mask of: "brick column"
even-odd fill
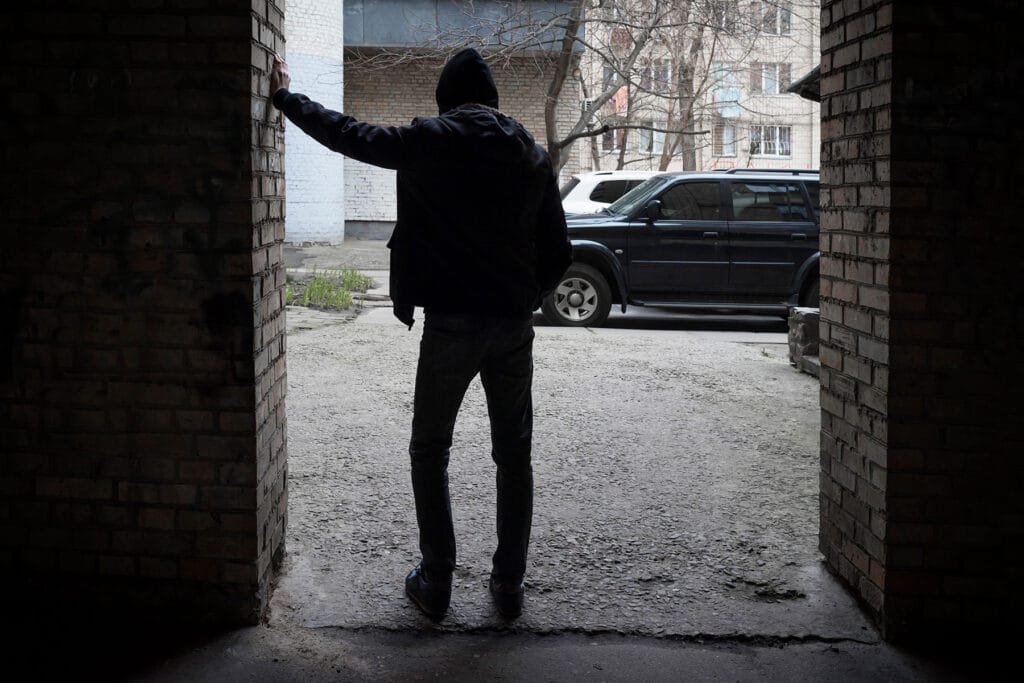
[[[46,3],[46,8],[9,11],[2,23],[5,68],[0,79],[10,106],[3,128],[0,290],[5,312],[0,344],[0,568],[11,586],[29,580],[43,589],[31,594],[78,602],[104,596],[162,619],[172,616],[253,622],[267,603],[272,559],[282,548],[285,509],[283,265],[283,183],[280,128],[266,116],[268,54],[280,45],[283,3],[272,0],[210,2],[139,4],[100,11],[95,3]]]
[[[825,2],[822,25],[822,179],[825,186],[822,233],[822,458],[821,547],[829,564],[872,609],[888,639],[921,639],[1014,625],[1022,596],[1024,513],[1021,495],[1024,443],[1017,427],[1024,417],[1018,386],[1024,372],[1017,351],[1024,324],[1020,255],[1024,246],[1016,202],[1019,156],[1015,143],[1024,125],[1006,99],[1023,71],[1015,34],[1020,8],[994,1],[968,5],[878,2]]]

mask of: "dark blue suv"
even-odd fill
[[[784,315],[792,305],[817,306],[819,291],[819,172],[802,170],[734,169],[723,172],[680,172],[660,174],[643,183],[597,214],[568,217],[569,236],[573,245],[573,263],[541,307],[546,318],[555,324],[598,327],[606,320],[613,304],[667,307],[689,310],[722,310]]]

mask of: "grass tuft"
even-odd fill
[[[353,303],[352,292],[364,292],[374,285],[372,279],[354,269],[345,268],[320,271],[314,271],[312,278],[303,283],[293,282],[286,282],[285,299],[286,305],[298,305],[328,309],[349,309]]]

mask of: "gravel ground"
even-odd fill
[[[660,636],[704,634],[845,638],[873,642],[876,636],[850,599],[822,569],[817,549],[818,451],[818,381],[789,367],[783,335],[628,329],[576,329],[538,327],[535,348],[535,513],[525,612],[514,628],[534,632],[608,632]],[[289,520],[286,563],[274,598],[272,621],[311,627],[418,629],[430,627],[402,594],[402,578],[418,559],[407,458],[413,383],[421,323],[410,333],[384,309],[372,309],[353,319],[289,307],[288,314]],[[459,553],[451,613],[437,629],[471,632],[505,627],[489,602],[486,586],[494,540],[494,475],[483,393],[478,380],[470,387],[457,426],[449,471]]]

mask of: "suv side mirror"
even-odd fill
[[[653,222],[662,218],[662,202],[656,199],[652,199],[645,205],[644,214],[649,222]]]

